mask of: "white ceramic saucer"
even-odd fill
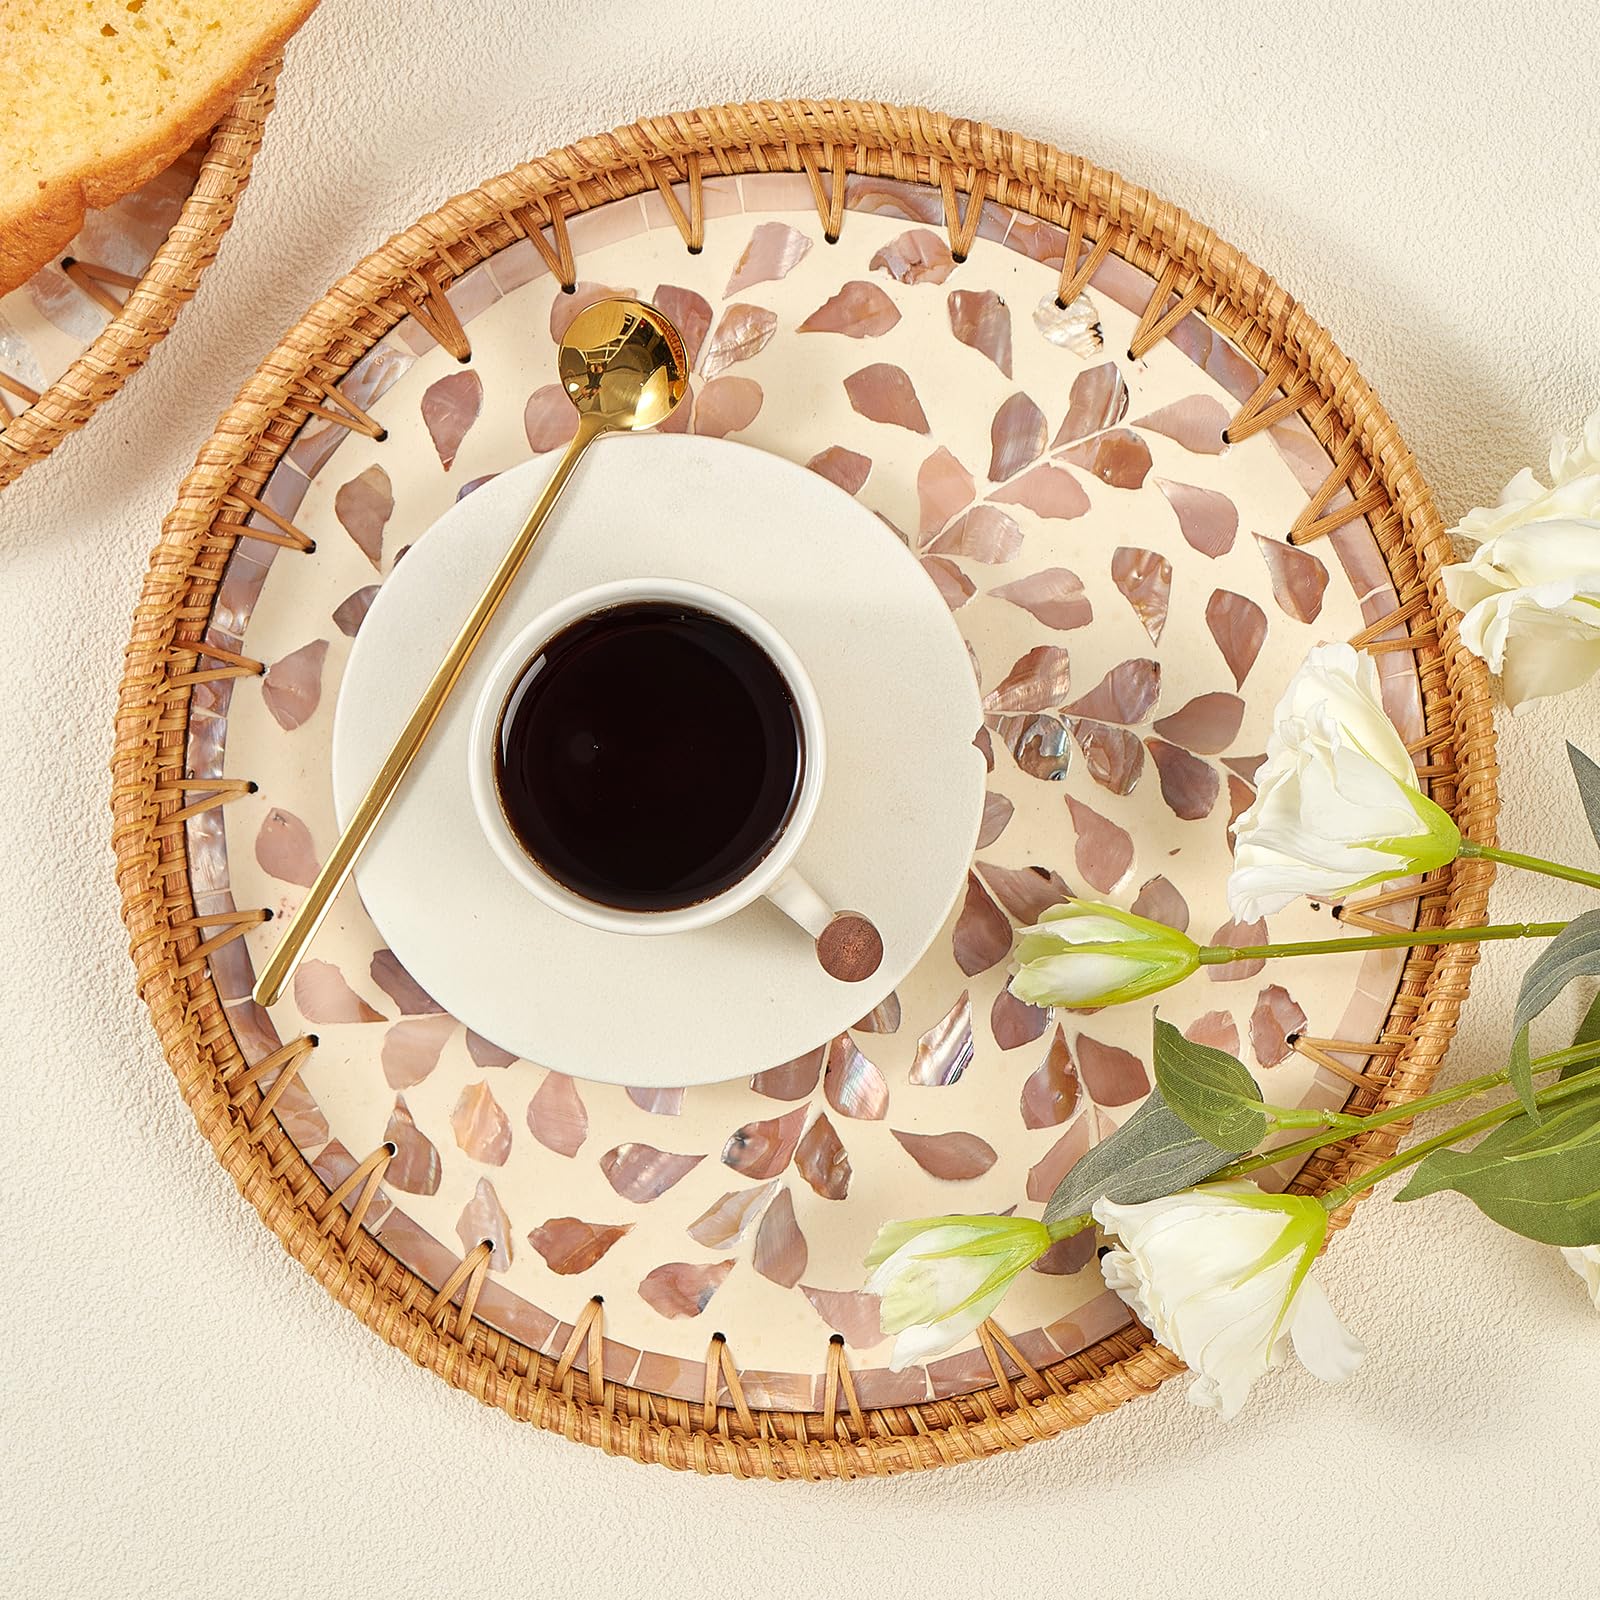
[[[972,665],[946,606],[914,557],[880,520],[820,475],[744,445],[677,434],[604,438],[590,450],[355,873],[371,918],[404,966],[450,1013],[504,1049],[568,1075],[640,1086],[686,1086],[742,1076],[802,1055],[860,1019],[908,973],[941,928],[964,884],[982,813],[984,761],[972,743],[982,716]],[[481,831],[467,785],[467,739],[477,695],[508,641],[552,601],[592,585],[637,576],[685,577],[731,593],[772,622],[804,663],[822,703],[830,759],[821,805],[797,863],[829,904],[865,913],[883,935],[884,960],[873,980],[850,986],[826,976],[805,933],[763,901],[709,928],[663,937],[636,937],[582,926],[539,902],[505,870]],[[403,556],[362,622],[340,689],[331,743],[334,802],[342,826],[554,465],[548,457],[501,474],[457,504]]]

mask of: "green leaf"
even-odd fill
[[[1573,1047],[1590,1046],[1600,1041],[1600,991],[1597,991],[1572,1040]],[[1559,1074],[1559,1079],[1563,1080],[1593,1069],[1598,1064],[1594,1059],[1570,1062]]]
[[[1110,1198],[1123,1204],[1136,1204],[1174,1194],[1201,1182],[1231,1162],[1232,1155],[1193,1133],[1186,1123],[1167,1105],[1158,1086],[1120,1129],[1089,1150],[1066,1174],[1045,1209],[1044,1220],[1048,1224],[1088,1212],[1099,1198]]]
[[[1157,1017],[1154,1026],[1154,1067],[1156,1082],[1169,1106],[1196,1134],[1234,1155],[1252,1150],[1269,1132],[1270,1122],[1262,1107],[1262,1093],[1245,1067],[1227,1052],[1188,1040],[1177,1028]]]
[[[1566,926],[1546,946],[1525,973],[1517,1001],[1512,1024],[1513,1040],[1508,1069],[1509,1079],[1532,1120],[1539,1121],[1540,1113],[1535,1104],[1529,1043],[1529,1025],[1576,978],[1600,974],[1600,909],[1584,913]]]
[[[1520,1114],[1500,1126],[1469,1151],[1439,1150],[1424,1158],[1397,1199],[1407,1202],[1449,1188],[1468,1196],[1489,1218],[1514,1232],[1546,1244],[1571,1247],[1600,1242],[1600,1089],[1547,1108],[1541,1122]]]
[[[1569,741],[1566,748],[1589,826],[1596,842],[1600,844],[1600,766]]]

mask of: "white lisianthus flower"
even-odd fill
[[[1595,412],[1578,441],[1553,443],[1550,459],[1552,487],[1546,490],[1528,468],[1514,476],[1495,507],[1471,511],[1452,532],[1478,544],[1468,560],[1444,567],[1442,576],[1448,598],[1462,613],[1462,642],[1502,678],[1503,695],[1511,706],[1578,687],[1600,670],[1600,411]]]
[[[1449,815],[1422,793],[1412,760],[1382,705],[1374,660],[1343,643],[1317,645],[1291,680],[1277,708],[1264,762],[1256,775],[1256,800],[1234,823],[1235,863],[1228,884],[1229,905],[1236,920],[1249,921],[1274,913],[1301,895],[1336,898],[1389,879],[1429,870],[1452,860],[1460,852],[1461,836]]]
[[[881,1297],[880,1324],[885,1333],[897,1335],[890,1364],[897,1371],[942,1352],[969,1334],[995,1309],[1016,1276],[1044,1254],[1053,1241],[1049,1229],[1038,1220],[998,1216],[955,1216],[885,1223],[863,1263],[875,1269],[864,1288]]]
[[[1583,1281],[1597,1309],[1600,1309],[1600,1245],[1588,1245],[1583,1247],[1562,1249],[1562,1256]]]
[[[1073,900],[1043,911],[1039,922],[1021,931],[1017,948],[1020,969],[1010,981],[1011,993],[1029,1004],[1083,1009],[1114,1005],[1167,988],[1192,974],[1200,964],[1199,947],[1180,931],[1111,906]]]
[[[1341,1382],[1357,1368],[1366,1350],[1340,1323],[1310,1271],[1326,1234],[1327,1214],[1320,1202],[1309,1196],[1267,1194],[1246,1181],[1233,1179],[1142,1204],[1122,1205],[1105,1199],[1094,1205],[1095,1220],[1121,1243],[1100,1261],[1105,1280],[1156,1336],[1197,1374],[1188,1398],[1229,1418],[1237,1413],[1255,1380],[1281,1361],[1288,1341],[1306,1367],[1325,1382]]]

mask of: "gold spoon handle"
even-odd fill
[[[255,985],[254,999],[264,1007],[276,1003],[337,894],[384,813],[526,559],[585,449],[610,426],[603,418],[581,413],[576,433],[540,497],[451,646],[301,904],[294,913]]]

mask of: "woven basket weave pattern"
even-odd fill
[[[1302,540],[1364,512],[1392,570],[1400,607],[1357,639],[1370,644],[1395,622],[1405,623],[1423,687],[1427,773],[1468,838],[1492,842],[1495,806],[1493,736],[1485,671],[1460,647],[1437,580],[1450,549],[1427,489],[1394,425],[1334,342],[1267,276],[1182,212],[1088,163],[1018,136],[927,112],[873,104],[786,102],[716,108],[637,124],[548,155],[456,198],[376,251],[308,312],[255,374],[201,452],[164,527],[136,616],[118,715],[113,796],[116,865],[140,986],[183,1094],[220,1159],[284,1245],[336,1296],[391,1343],[488,1404],[610,1451],[681,1468],[783,1479],[887,1474],[991,1455],[1065,1430],[1157,1385],[1182,1367],[1135,1329],[1042,1372],[1026,1365],[991,1324],[980,1335],[995,1372],[994,1386],[963,1397],[865,1413],[857,1403],[842,1345],[833,1345],[823,1408],[814,1414],[752,1412],[741,1395],[735,1353],[714,1339],[704,1404],[666,1398],[604,1380],[603,1309],[593,1303],[558,1360],[536,1354],[471,1316],[482,1265],[469,1256],[454,1279],[435,1291],[357,1227],[335,1228],[346,1215],[240,1075],[244,1066],[208,973],[205,939],[221,936],[193,920],[183,818],[227,794],[184,777],[187,700],[196,672],[214,665],[198,647],[237,526],[306,417],[338,406],[337,381],[378,338],[409,314],[460,356],[471,348],[441,291],[473,266],[519,238],[530,238],[565,283],[575,276],[564,218],[622,196],[658,190],[692,250],[703,236],[702,178],[772,169],[806,174],[828,233],[841,229],[844,174],[891,176],[940,190],[953,253],[965,254],[986,198],[1059,224],[1069,235],[1060,291],[1069,300],[1112,249],[1159,282],[1134,339],[1137,354],[1195,311],[1235,342],[1268,376],[1230,425],[1236,439],[1300,410],[1336,466],[1295,529]],[[1420,1093],[1432,1078],[1454,1026],[1473,956],[1453,947],[1410,954],[1387,1027],[1370,1054],[1353,1109],[1397,1104]],[[1462,861],[1424,886],[1421,925],[1471,925],[1485,910],[1490,868]],[[1382,1159],[1397,1141],[1392,1129],[1314,1156],[1296,1186],[1321,1191]]]
[[[274,101],[280,62],[268,64],[212,131],[195,185],[169,235],[121,309],[82,355],[40,397],[0,429],[0,489],[54,450],[69,435],[84,425],[100,405],[116,394],[170,329],[182,305],[194,296],[201,275],[215,257],[244,190]]]

